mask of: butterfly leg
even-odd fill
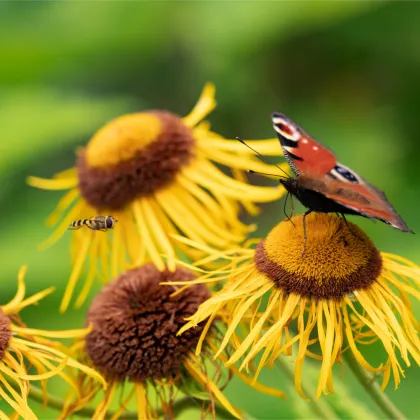
[[[303,237],[304,239],[302,252],[301,257],[302,260],[304,258],[304,254],[305,252],[307,235],[306,234],[306,216],[310,214],[312,211],[313,210],[309,209],[303,214]]]
[[[283,209],[285,217],[286,217],[288,221],[292,223],[292,224],[296,229],[296,227],[292,220],[291,221],[291,217],[286,213],[286,209],[287,201],[289,197],[290,196],[292,204],[292,214],[291,214],[293,217],[293,197],[288,191],[287,193],[284,204],[284,209]]]

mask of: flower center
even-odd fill
[[[169,296],[176,290],[171,286],[163,286],[158,283],[169,281],[192,280],[195,276],[189,271],[180,267],[174,272],[161,272],[151,263],[139,268],[127,271],[104,288],[94,300],[87,316],[87,324],[92,324],[93,328],[86,339],[86,350],[95,366],[110,379],[122,380],[129,378],[135,381],[143,382],[147,379],[157,379],[168,378],[180,371],[184,358],[197,344],[203,328],[199,326],[179,336],[176,334],[185,322],[185,318],[193,315],[201,303],[210,298],[210,293],[204,285],[194,285],[174,297]]]
[[[307,238],[303,256],[303,223],[302,216],[297,216],[292,219],[293,223],[284,220],[270,232],[266,239],[259,243],[256,250],[255,259],[257,268],[275,282],[276,286],[288,293],[293,293],[307,297],[326,298],[339,298],[356,290],[369,287],[378,277],[382,268],[382,260],[379,252],[372,242],[362,230],[352,223],[347,223],[334,215],[318,213],[312,213],[306,217],[306,234]]]
[[[87,146],[80,154],[77,164],[80,190],[85,199],[95,208],[119,210],[139,195],[149,194],[166,185],[172,181],[182,166],[188,163],[193,154],[194,140],[192,130],[183,123],[180,117],[165,111],[152,111],[123,116],[112,121],[106,125],[95,134]]]
[[[2,360],[6,351],[8,347],[9,341],[11,337],[10,322],[10,320],[8,316],[4,314],[4,313],[0,307],[0,360]]]

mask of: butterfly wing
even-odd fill
[[[402,231],[412,232],[387,199],[384,193],[370,184],[349,168],[337,161],[333,152],[310,137],[296,124],[281,113],[272,113],[272,119],[273,125],[282,147],[285,157],[294,173],[299,179],[299,183],[302,188],[315,191],[354,212],[369,218],[376,218]]]
[[[309,172],[319,176],[324,175],[334,168],[336,164],[336,158],[332,151],[319,143],[305,133],[298,125],[282,114],[273,112],[272,117],[273,126],[282,147],[285,157],[296,176]]]
[[[337,169],[330,171],[327,175],[321,176],[309,173],[299,177],[299,184],[301,188],[317,192],[335,203],[340,205],[348,209],[357,214],[370,218],[374,218],[382,221],[402,231],[408,232],[412,232],[401,217],[389,202],[383,192],[370,184],[348,168],[346,168],[352,181],[348,179],[337,179]],[[336,168],[343,168],[345,167],[337,162]]]
[[[404,232],[413,232],[406,224],[402,218],[389,202],[383,192],[362,179],[362,183],[354,184],[344,184],[339,181],[330,182],[328,186],[329,191],[325,195],[325,196],[346,207],[366,217],[378,219]]]

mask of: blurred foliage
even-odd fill
[[[48,233],[43,222],[62,194],[32,190],[24,184],[26,175],[49,176],[74,164],[74,149],[84,144],[97,129],[111,118],[127,112],[150,108],[166,108],[182,115],[189,111],[205,82],[209,80],[216,82],[219,106],[210,118],[214,129],[228,137],[258,138],[273,137],[269,115],[274,109],[288,114],[311,134],[333,149],[342,161],[383,190],[414,231],[420,231],[417,209],[420,181],[417,159],[419,123],[416,110],[420,105],[420,4],[412,2],[205,2],[0,2],[0,123],[2,138],[0,145],[0,206],[2,278],[2,304],[15,293],[17,270],[22,263],[29,263],[28,285],[31,292],[53,284],[59,290],[38,308],[26,310],[26,316],[34,326],[54,328],[83,326],[83,310],[58,316],[58,305],[69,271],[68,243],[66,239],[47,251],[39,253],[35,247]],[[257,418],[302,418],[310,415],[294,395],[285,402],[261,395],[235,380],[226,392],[233,402]],[[347,370],[341,380],[337,371],[337,395],[324,397],[342,418],[378,417],[379,413]],[[418,237],[399,232],[383,224],[352,218],[368,232],[381,249],[408,257],[420,263]],[[419,370],[407,369],[407,378],[396,393],[390,388],[388,392],[402,411],[410,418],[418,415],[417,391],[420,378]],[[283,203],[264,205],[258,235],[263,235],[283,217]],[[263,372],[262,379],[269,384],[294,392],[279,370]],[[349,394],[358,397],[358,407],[344,404]],[[378,347],[372,346],[366,351],[374,360]],[[270,182],[256,176],[251,180],[257,183]]]

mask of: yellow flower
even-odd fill
[[[85,374],[100,387],[106,387],[106,382],[97,372],[69,357],[63,344],[49,338],[72,338],[83,337],[88,333],[88,329],[56,331],[50,331],[27,328],[20,319],[18,314],[25,307],[36,304],[44,297],[52,292],[54,288],[50,288],[25,299],[25,286],[24,279],[27,268],[23,267],[19,270],[18,281],[18,289],[14,298],[7,304],[0,307],[0,396],[18,416],[28,420],[37,418],[29,405],[27,398],[30,393],[34,381],[40,382],[44,399],[47,399],[47,380],[55,376],[59,376],[77,392],[74,382],[66,370],[71,367]],[[0,419],[8,419],[7,413],[0,410]]]
[[[168,233],[181,233],[195,241],[208,244],[219,249],[225,249],[241,241],[253,227],[244,225],[238,218],[241,203],[252,215],[258,211],[253,203],[276,200],[284,193],[283,187],[260,187],[247,185],[244,170],[271,172],[272,167],[258,160],[253,151],[236,141],[228,141],[210,130],[207,122],[199,123],[215,108],[214,85],[207,84],[196,106],[188,116],[182,118],[165,111],[150,111],[126,115],[113,120],[98,131],[79,154],[76,167],[58,174],[52,179],[29,177],[28,184],[46,190],[70,190],[60,201],[47,223],[58,227],[43,245],[49,246],[63,236],[72,221],[110,213],[119,221],[112,234],[89,231],[85,228],[74,233],[72,244],[73,268],[60,310],[65,311],[69,304],[78,281],[82,275],[85,261],[89,259],[85,283],[76,303],[77,308],[83,303],[95,278],[101,276],[106,280],[129,268],[151,260],[161,271],[166,267],[160,253],[168,254],[167,269],[175,270],[176,251]],[[262,141],[248,141],[252,147],[265,155],[282,155],[277,139]],[[233,178],[225,174],[215,164],[232,167]],[[182,251],[192,257],[197,256],[192,250],[181,245]],[[97,260],[101,261],[101,271],[97,267]]]
[[[392,374],[396,388],[404,374],[401,361],[410,367],[410,357],[420,365],[420,343],[416,328],[418,324],[411,309],[410,296],[419,300],[420,268],[401,257],[379,252],[365,233],[356,226],[332,215],[313,213],[307,217],[307,239],[305,252],[302,258],[303,233],[301,216],[293,218],[293,224],[287,221],[280,223],[253,249],[246,248],[224,253],[195,244],[201,249],[210,253],[205,262],[222,258],[230,260],[228,265],[213,273],[202,270],[202,277],[187,284],[183,282],[171,283],[182,285],[181,291],[192,284],[226,282],[222,289],[201,305],[179,333],[185,333],[208,318],[208,323],[220,315],[229,326],[215,358],[219,356],[229,341],[236,349],[227,362],[228,366],[242,359],[240,368],[245,368],[262,352],[256,376],[265,365],[272,365],[280,355],[293,355],[295,363],[295,386],[303,397],[301,381],[303,364],[306,356],[321,361],[317,395],[333,391],[332,369],[334,364],[341,361],[341,354],[345,351],[351,352],[363,368],[370,372],[383,374],[382,389],[386,387]],[[388,356],[378,367],[372,366],[363,356],[359,346],[379,340]],[[187,244],[194,245],[189,239],[177,238]],[[200,260],[190,268],[198,270]]]
[[[85,321],[93,327],[84,341],[75,344],[74,351],[85,360],[89,360],[107,378],[109,386],[103,398],[98,387],[82,373],[75,379],[83,396],[70,395],[62,419],[85,408],[90,404],[95,406],[92,415],[92,419],[119,418],[135,400],[137,418],[144,419],[157,418],[160,413],[166,418],[173,418],[181,391],[187,395],[205,397],[209,407],[202,407],[203,415],[209,409],[213,412],[215,401],[227,411],[231,417],[240,418],[240,412],[232,406],[220,389],[220,381],[228,382],[230,377],[223,378],[222,365],[207,365],[205,354],[218,348],[214,341],[218,331],[210,325],[206,326],[207,337],[203,345],[202,355],[198,358],[191,350],[197,343],[204,326],[204,324],[177,337],[177,333],[185,318],[193,314],[201,303],[211,296],[209,290],[204,285],[195,285],[173,297],[175,288],[171,286],[160,286],[161,282],[173,282],[196,278],[192,272],[178,266],[175,271],[160,271],[151,263],[138,268],[127,271],[111,282],[95,297]],[[283,398],[283,393],[257,384],[258,390]]]

